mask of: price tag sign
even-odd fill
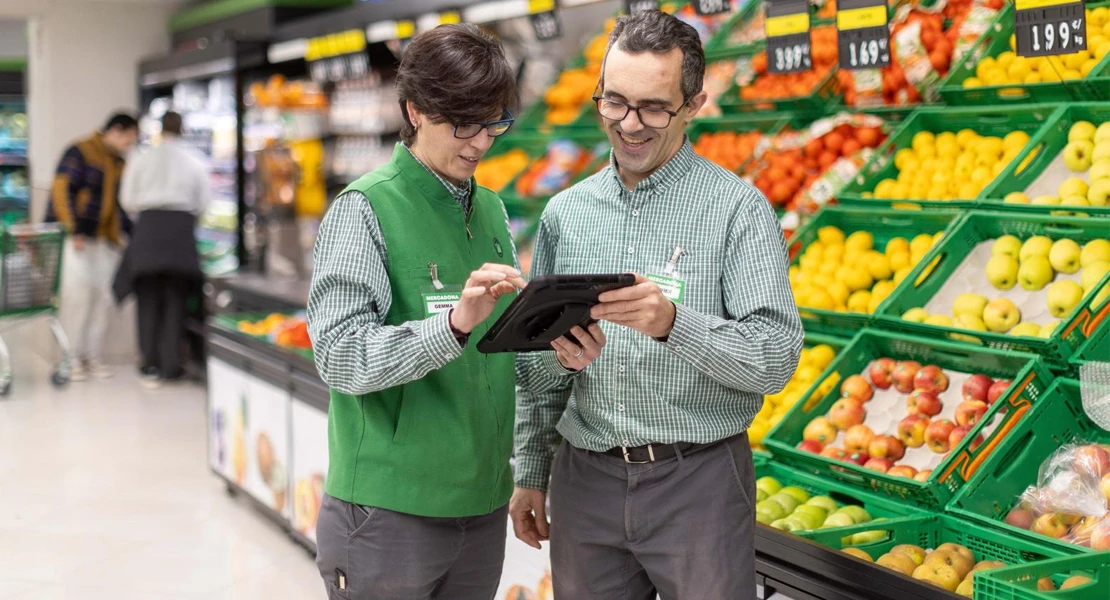
[[[555,0],[528,0],[531,23],[536,37],[540,41],[554,40],[562,37],[563,33],[561,23],[555,11],[556,5]]]
[[[397,40],[405,40],[414,36],[416,31],[415,21],[409,20],[401,20],[396,22],[396,31],[395,35]]]
[[[439,25],[450,24],[457,24],[461,23],[461,13],[458,11],[447,11],[439,15]]]
[[[370,74],[370,62],[367,53],[359,53],[322,59],[308,63],[309,74],[313,81],[322,83],[364,78]]]
[[[633,15],[640,12],[659,9],[659,4],[658,0],[625,0],[625,12],[629,15]]]
[[[732,9],[730,0],[693,0],[692,4],[697,15],[706,16],[731,12]]]
[[[840,60],[840,67],[851,70],[882,68],[891,65],[890,34],[888,23],[888,12],[885,0],[839,0],[837,10],[838,45]]]
[[[807,71],[813,68],[810,29],[809,4],[807,0],[771,0],[766,6],[765,30],[767,41],[768,72],[778,74]]]
[[[310,39],[306,45],[305,58],[311,78],[318,82],[333,82],[364,77],[368,75],[370,70],[369,58],[365,51],[367,46],[366,33],[361,30],[351,30]]]
[[[367,46],[366,33],[359,29],[355,29],[310,39],[306,46],[304,59],[309,62],[365,51]]]
[[[1070,54],[1087,49],[1086,28],[1086,17],[1083,3],[1070,0],[1017,0],[1014,18],[1014,26],[1016,41],[1016,52],[1019,56],[1030,57]]]

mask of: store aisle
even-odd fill
[[[205,463],[204,390],[200,385],[152,392],[141,389],[131,369],[119,367],[115,379],[73,385],[66,391],[56,391],[47,383],[48,363],[39,358],[17,360],[13,396],[0,401],[0,600],[292,599],[323,598],[323,589],[310,556],[243,500],[228,499],[222,482],[210,474]]]

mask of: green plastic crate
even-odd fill
[[[1065,104],[1054,114],[1041,130],[1034,135],[1025,149],[980,196],[976,203],[977,209],[1040,214],[1047,214],[1053,211],[1064,210],[1078,212],[1092,216],[1110,217],[1110,207],[1094,207],[1037,206],[1002,202],[1006,195],[1015,192],[1024,192],[1038,179],[1063,151],[1068,142],[1068,135],[1072,125],[1079,121],[1089,121],[1097,125],[1104,122],[1110,122],[1110,102]],[[1068,176],[1079,176],[1080,174],[1068,172]],[[1110,80],[1106,85],[1110,91]],[[1054,196],[1057,190],[1051,190]]]
[[[1025,418],[1020,422],[947,506],[947,511],[967,520],[998,529],[1016,537],[1034,540],[1039,543],[1056,547],[1069,554],[1085,552],[1089,549],[1015,527],[1004,522],[1005,517],[1019,502],[1019,496],[1030,486],[1036,485],[1041,465],[1053,452],[1077,439],[1093,442],[1110,443],[1110,433],[1091,422],[1084,412],[1079,381],[1057,378]]]
[[[499,193],[505,205],[510,217],[521,217],[537,215],[541,212],[548,198],[523,197],[516,193],[515,187],[518,179],[537,160],[543,157],[549,144],[553,141],[563,139],[572,141],[588,151],[607,140],[601,131],[585,131],[573,132],[564,130],[552,135],[534,134],[520,134],[503,138],[496,141],[487,158],[495,157],[516,149],[522,149],[529,155],[529,166],[513,177]],[[570,185],[580,181],[584,173],[589,173],[589,166],[570,180]],[[595,165],[602,159],[607,160],[608,154],[604,153],[590,164]]]
[[[966,128],[974,131],[980,135],[1002,137],[1015,130],[1025,131],[1031,136],[1039,130],[1057,110],[1058,106],[1024,106],[1026,107],[956,109],[948,107],[932,107],[919,109],[903,122],[897,131],[887,139],[871,159],[850,182],[845,185],[836,196],[841,205],[876,207],[893,206],[897,207],[948,210],[973,208],[975,198],[961,198],[949,201],[912,198],[898,199],[876,199],[864,197],[864,193],[871,193],[882,179],[895,179],[899,172],[894,163],[894,155],[899,150],[910,147],[913,137],[920,132],[957,132]]]
[[[747,5],[731,18],[704,47],[707,57],[711,55],[718,56],[722,51],[735,50],[746,52],[756,51],[765,47],[765,38],[761,38],[751,43],[745,44],[730,44],[729,37],[736,28],[746,26],[756,20],[762,21],[764,12],[760,1],[750,0]]]
[[[978,41],[973,49],[954,70],[940,91],[942,97],[947,104],[957,106],[994,106],[1039,103],[1102,101],[1110,100],[1110,55],[1104,56],[1085,79],[1066,82],[1048,82],[1036,84],[1007,85],[964,88],[962,83],[974,75],[980,57],[996,57],[1010,49],[1010,38],[1014,31],[1014,6],[1008,3],[991,26],[989,32]],[[1087,3],[1088,7],[1110,6],[1110,2]]]
[[[867,231],[873,234],[875,248],[881,251],[892,238],[901,237],[910,240],[920,234],[934,234],[940,231],[947,231],[958,219],[959,213],[955,211],[934,211],[915,213],[890,209],[867,209],[827,206],[791,237],[788,243],[788,249],[792,265],[797,265],[805,248],[818,239],[818,231],[825,226],[837,226],[847,236],[856,231]],[[860,328],[872,323],[872,315],[798,307],[806,330],[847,337],[853,336]]]
[[[966,215],[921,262],[876,312],[876,323],[883,328],[931,337],[944,337],[968,344],[1002,350],[1042,355],[1053,366],[1066,368],[1070,358],[1110,314],[1110,301],[1094,307],[1094,294],[1088,294],[1056,328],[1051,338],[1018,337],[986,331],[974,331],[907,321],[900,317],[911,308],[924,307],[958,268],[966,256],[981,242],[1009,234],[1023,240],[1034,235],[1044,235],[1054,239],[1069,237],[1082,244],[1093,239],[1110,237],[1110,230],[1101,219],[1028,215],[1022,214],[973,211]],[[1110,278],[1108,273],[1100,285],[1106,285]]]
[[[972,551],[977,562],[988,560],[1000,561],[1010,565],[1034,563],[1063,556],[1058,549],[1020,538],[1015,538],[998,531],[976,525],[950,516],[934,515],[868,523],[846,528],[804,532],[799,535],[815,542],[838,550],[847,547],[853,547],[865,551],[876,560],[896,546],[905,544],[918,546],[928,551],[947,543],[959,544]],[[844,546],[843,539],[847,533],[861,533],[870,531],[881,531],[885,533],[883,539],[867,544]],[[976,600],[983,600],[976,594]]]
[[[975,579],[974,599],[979,600],[1105,600],[1110,596],[1110,552],[1054,559],[989,571]],[[1082,575],[1093,579],[1091,583],[1064,591],[1044,592],[1038,591],[1038,581],[1044,578],[1050,578],[1057,589],[1071,575]]]
[[[727,116],[698,119],[694,120],[687,128],[687,134],[691,143],[695,145],[702,134],[713,132],[730,131],[739,133],[757,131],[769,136],[776,135],[786,127],[792,120],[790,115],[770,114],[768,115],[736,116]],[[755,158],[753,155],[738,167],[737,172],[743,172],[744,168]]]
[[[824,115],[830,105],[842,105],[842,90],[836,75],[836,70],[834,67],[809,95],[780,99],[741,100],[740,95],[740,88],[735,82],[719,97],[718,104],[724,114],[734,114],[758,112],[791,112],[801,115],[814,117]],[[752,55],[745,55],[749,61]]]
[[[837,394],[830,394],[822,398],[809,392],[767,436],[766,444],[778,461],[827,477],[934,508],[943,507],[974,473],[980,464],[1048,389],[1051,379],[1046,365],[1035,355],[974,348],[943,341],[920,338],[870,329],[865,329],[857,335],[822,375],[820,381],[833,380],[835,390],[847,376],[861,373],[875,358],[889,357],[895,360],[915,360],[924,365],[934,364],[946,370],[968,373],[983,373],[995,378],[1009,379],[1014,382],[1001,398],[991,406],[984,418],[970,433],[933,471],[927,482],[891,476],[850,463],[799,450],[796,446],[802,441],[804,428],[816,417],[825,415],[838,398]],[[1004,416],[992,434],[973,450],[970,445],[997,413]]]
[[[1086,342],[1080,348],[1076,353],[1071,362],[1076,372],[1082,365],[1092,361],[1105,362],[1110,362],[1110,319],[1096,328]]]

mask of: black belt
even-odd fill
[[[725,441],[724,439],[713,442],[701,444],[681,442],[672,444],[650,444],[638,447],[616,447],[602,453],[624,459],[629,464],[645,464],[672,458],[679,454],[686,456]]]

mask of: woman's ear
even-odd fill
[[[422,116],[418,109],[414,105],[410,99],[406,103],[406,110],[408,114],[409,120],[413,127],[413,128],[418,130],[422,124]]]

